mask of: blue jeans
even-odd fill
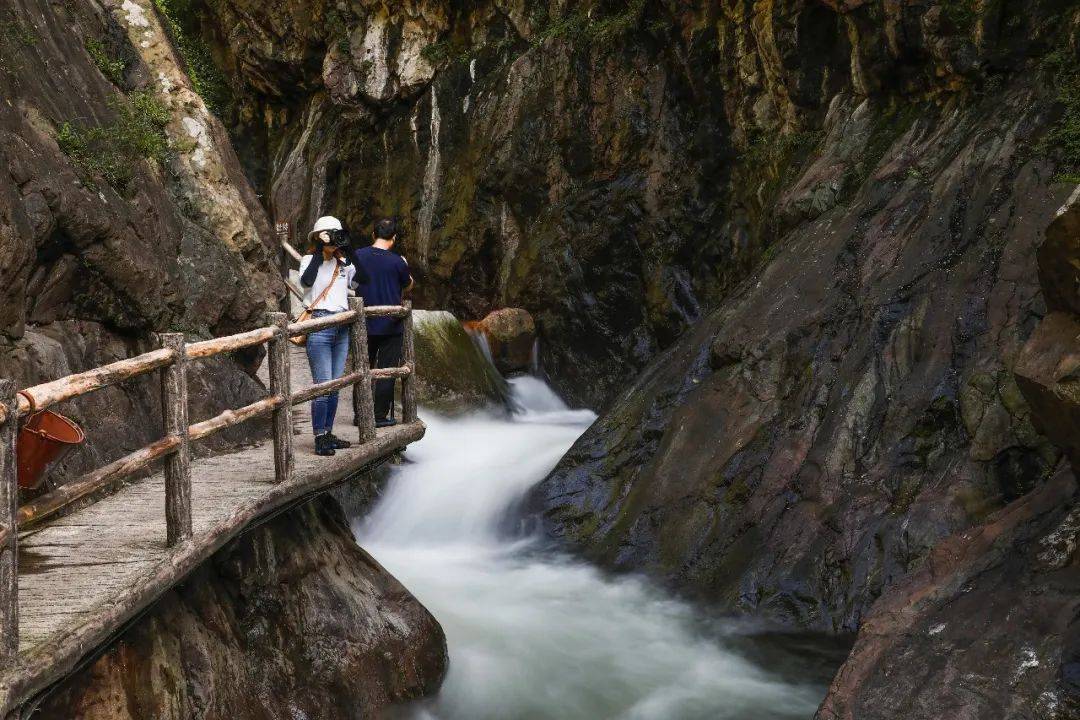
[[[307,341],[306,349],[313,380],[316,384],[339,378],[344,374],[349,347],[349,334],[348,325],[323,330],[310,334]],[[311,404],[312,426],[315,436],[333,430],[339,395],[338,390],[329,394],[315,398]],[[324,317],[333,313],[323,310],[315,310],[312,317]]]

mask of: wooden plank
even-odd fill
[[[353,385],[352,397],[354,421],[358,427],[359,441],[363,443],[373,440],[376,434],[373,398],[372,379],[369,356],[366,314],[363,298],[350,298],[350,308],[357,313],[356,319],[350,327],[351,369],[353,373],[361,375],[361,380]]]
[[[268,443],[233,454],[204,459],[195,464],[192,490],[196,506],[212,512],[198,512],[192,541],[169,547],[147,530],[150,523],[160,523],[159,509],[164,498],[164,479],[160,474],[82,509],[24,538],[26,554],[41,564],[53,564],[34,574],[29,567],[22,577],[27,590],[24,607],[33,621],[17,663],[0,666],[0,717],[74,669],[81,658],[110,638],[113,633],[254,521],[309,494],[324,490],[369,464],[422,437],[425,428],[420,422],[379,430],[374,441],[339,452],[331,458],[298,457],[297,471],[291,483],[273,483],[272,453]],[[78,533],[83,532],[81,546],[100,548],[93,557],[71,554],[66,548],[79,548]],[[115,548],[114,557],[123,562],[102,562],[110,548]],[[148,498],[133,502],[135,493]],[[310,439],[303,440],[303,447],[310,448]],[[58,608],[56,598],[66,607]]]
[[[406,423],[417,421],[417,389],[414,375],[415,371],[415,355],[414,326],[411,301],[406,301],[402,304],[409,310],[404,321],[403,356],[403,362],[410,372],[402,377],[402,420]]]
[[[0,545],[0,664],[9,665],[18,651],[19,640],[18,589],[18,539],[15,531],[18,493],[16,456],[17,420],[12,416],[0,426],[0,526],[5,532],[4,540]],[[0,402],[14,408],[16,385],[13,380],[0,379]]]
[[[20,392],[18,398],[18,413],[20,417],[63,401],[69,400],[136,377],[147,374],[172,362],[175,356],[171,349],[163,348],[132,358],[116,362],[85,372],[72,375],[53,381],[28,388]]]
[[[162,371],[162,393],[163,429],[165,437],[176,437],[179,442],[175,450],[166,457],[164,465],[166,532],[167,544],[171,546],[189,539],[192,533],[190,446],[188,434],[188,397],[186,377],[185,339],[183,333],[165,333],[159,337],[164,347],[173,351],[176,361]]]
[[[263,415],[270,413],[286,401],[282,396],[271,396],[235,410],[227,410],[212,418],[190,426],[188,431],[189,437],[192,441],[202,439],[221,431]]]
[[[258,345],[268,342],[274,335],[275,329],[271,327],[262,327],[254,330],[229,336],[192,343],[186,347],[186,357],[190,359],[201,359],[239,350]]]
[[[273,396],[291,398],[291,378],[289,344],[287,340],[288,314],[281,312],[269,313],[270,324],[275,328],[275,334],[269,345],[269,383],[270,391]],[[292,403],[286,402],[273,410],[273,447],[275,470],[275,480],[279,483],[291,481],[294,472],[293,451],[293,434],[291,412]]]

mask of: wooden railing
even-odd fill
[[[159,350],[17,391],[14,381],[0,379],[0,665],[14,657],[18,649],[18,530],[54,514],[73,503],[150,467],[156,460],[164,459],[166,544],[173,546],[192,537],[191,443],[266,414],[273,414],[273,452],[276,483],[291,481],[294,472],[292,406],[352,385],[354,414],[359,420],[359,443],[373,442],[376,434],[372,394],[372,379],[402,378],[402,419],[406,424],[417,420],[412,305],[364,307],[361,298],[351,298],[349,311],[292,324],[284,312],[269,313],[270,326],[239,334],[187,344],[182,333],[161,333]],[[163,438],[19,508],[18,504],[16,448],[19,420],[40,410],[161,369]],[[268,344],[269,396],[242,408],[228,410],[203,422],[188,424],[187,366],[189,362],[264,344]],[[350,359],[347,375],[294,393],[291,387],[289,338],[347,325],[350,332]],[[404,319],[403,366],[373,370],[369,367],[366,322],[368,317],[399,317]]]

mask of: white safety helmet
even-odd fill
[[[318,219],[308,237],[309,241],[313,240],[319,233],[330,230],[339,230],[343,229],[340,221],[336,218],[332,216],[323,216]]]

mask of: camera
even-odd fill
[[[351,239],[347,230],[341,229],[334,229],[326,231],[329,237],[329,241],[325,244],[333,245],[344,251],[349,251],[351,244]]]

